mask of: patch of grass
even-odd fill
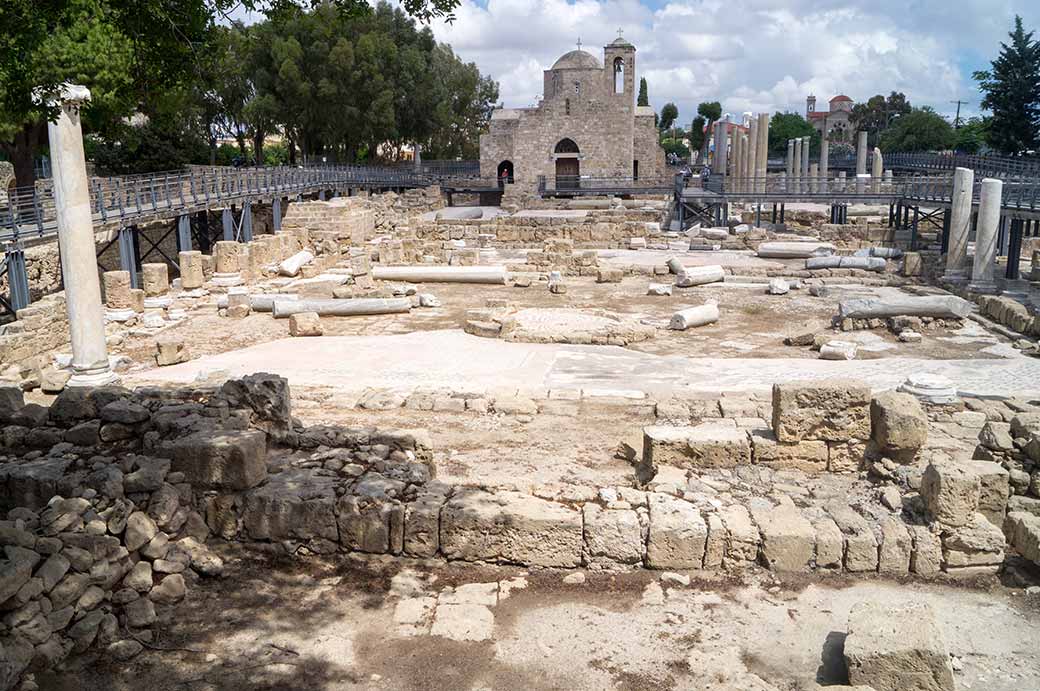
[[[745,305],[740,308],[741,313],[752,316],[761,315],[767,313],[770,308],[763,304],[759,303],[754,303],[752,304]]]

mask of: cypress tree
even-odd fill
[[[647,82],[645,78],[641,78],[637,102],[637,106],[649,106]]]
[[[1035,150],[1040,142],[1040,43],[1033,40],[1033,32],[1024,32],[1021,17],[1015,15],[1015,29],[1009,34],[1010,44],[1002,42],[1000,54],[991,64],[991,70],[975,72],[973,76],[979,82],[980,90],[984,95],[981,105],[993,113],[988,136],[989,145],[1005,153],[1012,154],[1028,150]]]

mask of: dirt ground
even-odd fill
[[[814,576],[811,583],[795,576],[781,581],[771,574],[753,571],[741,578],[693,573],[689,587],[665,580],[657,572],[591,573],[583,584],[565,584],[561,572],[403,562],[389,559],[349,560],[342,558],[275,559],[236,545],[228,548],[229,575],[222,580],[203,580],[189,588],[188,598],[163,620],[147,649],[127,664],[110,664],[86,655],[73,661],[74,668],[36,677],[41,689],[56,691],[325,689],[329,690],[566,689],[801,691],[848,682],[842,652],[849,609],[859,601],[902,603],[910,599],[932,603],[952,655],[959,688],[1016,691],[1040,688],[1040,659],[1035,654],[1035,641],[1040,640],[1040,597],[990,581],[965,586]],[[404,600],[442,603],[468,583],[489,584],[494,594],[486,605],[493,622],[485,640],[458,640],[436,633],[442,605],[438,604],[434,627],[401,625],[397,607]]]

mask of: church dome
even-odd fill
[[[630,48],[634,48],[634,45],[624,38],[619,36],[610,43],[608,47]]]
[[[579,49],[570,51],[559,58],[550,69],[554,70],[563,69],[600,69],[602,68],[598,60],[591,54],[585,51]]]

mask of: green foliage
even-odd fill
[[[865,102],[854,105],[851,113],[850,120],[854,131],[868,131],[868,146],[877,146],[882,132],[888,128],[897,117],[910,113],[912,109],[910,104],[903,93],[892,91],[887,98],[880,94],[875,95]]]
[[[649,106],[648,91],[648,86],[645,78],[641,76],[637,102],[637,106]]]
[[[698,105],[697,113],[709,122],[716,122],[721,118],[722,110],[721,103],[716,101],[714,102],[703,102]]]
[[[672,126],[678,117],[678,111],[677,106],[673,103],[669,102],[663,106],[658,123],[659,129],[666,130]]]
[[[665,138],[661,140],[661,145],[667,154],[674,154],[683,160],[688,160],[690,155],[690,150],[683,142],[680,138]]]
[[[705,119],[703,115],[698,115],[692,121],[688,135],[691,148],[698,151],[702,149],[705,137],[704,133]]]
[[[981,106],[992,112],[991,126],[988,131],[988,142],[999,151],[1010,154],[1037,149],[1040,145],[1040,44],[1032,38],[1033,32],[1024,32],[1021,17],[1016,15],[1014,29],[1009,35],[1011,44],[1001,43],[1000,55],[991,63],[991,70],[975,72],[973,76],[979,83],[980,90],[984,95]]]
[[[812,152],[818,152],[821,140],[820,135],[810,123],[798,113],[784,113],[776,112],[770,120],[768,152],[770,156],[786,157],[788,140],[807,136],[811,138],[810,146]]]
[[[978,154],[986,144],[991,123],[991,118],[972,117],[954,132],[954,142],[953,146],[956,151],[969,154]]]
[[[912,152],[948,150],[954,144],[954,131],[951,125],[940,115],[928,107],[914,108],[910,113],[900,117],[886,130],[882,134],[880,145],[883,151]]]

